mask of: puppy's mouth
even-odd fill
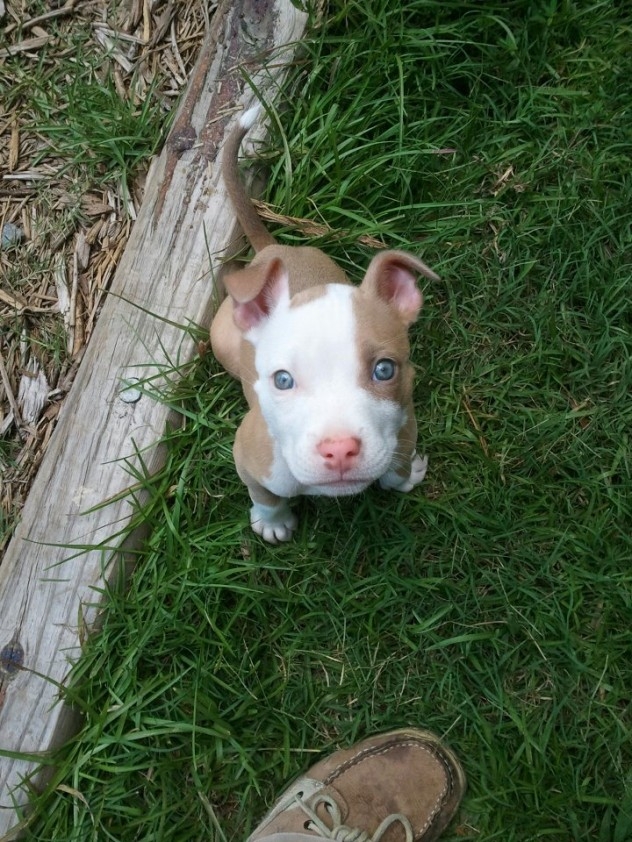
[[[351,478],[341,477],[331,480],[316,483],[320,487],[332,491],[339,491],[343,493],[354,493],[354,491],[361,491],[373,482],[374,478]]]

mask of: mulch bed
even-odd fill
[[[76,160],[65,159],[38,126],[38,115],[24,82],[32,73],[35,89],[47,75],[66,66],[70,84],[78,41],[87,54],[97,58],[96,80],[139,109],[152,96],[166,116],[182,91],[199,52],[208,19],[217,4],[196,0],[129,0],[117,3],[95,0],[41,4],[42,14],[33,15],[35,4],[22,0],[0,0],[0,88],[9,91],[20,82],[22,94],[0,98],[0,342],[0,559],[8,541],[77,370],[141,202],[149,161],[145,160],[127,180],[101,172],[96,178]]]

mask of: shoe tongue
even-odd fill
[[[306,777],[302,777],[284,792],[282,799],[283,804],[289,804],[297,799],[305,801],[320,793],[324,787],[322,781]]]

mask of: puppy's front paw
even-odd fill
[[[409,480],[411,484],[411,488],[421,483],[425,478],[428,466],[428,456],[426,455],[420,456],[415,452],[411,465],[411,470]]]
[[[276,506],[267,506],[255,503],[250,509],[250,520],[253,531],[269,543],[274,544],[290,540],[298,524],[298,520],[285,501]]]
[[[390,470],[380,478],[379,482],[382,489],[393,489],[403,492],[407,492],[411,490],[417,485],[422,482],[426,475],[428,464],[428,458],[425,454],[422,458],[416,452],[411,459],[410,470],[408,477],[403,476],[394,470]]]

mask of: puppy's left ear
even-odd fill
[[[362,283],[361,288],[394,306],[407,326],[415,322],[423,303],[423,296],[416,283],[416,275],[420,274],[436,282],[440,278],[425,264],[414,256],[402,251],[389,250],[379,253],[372,259]]]

